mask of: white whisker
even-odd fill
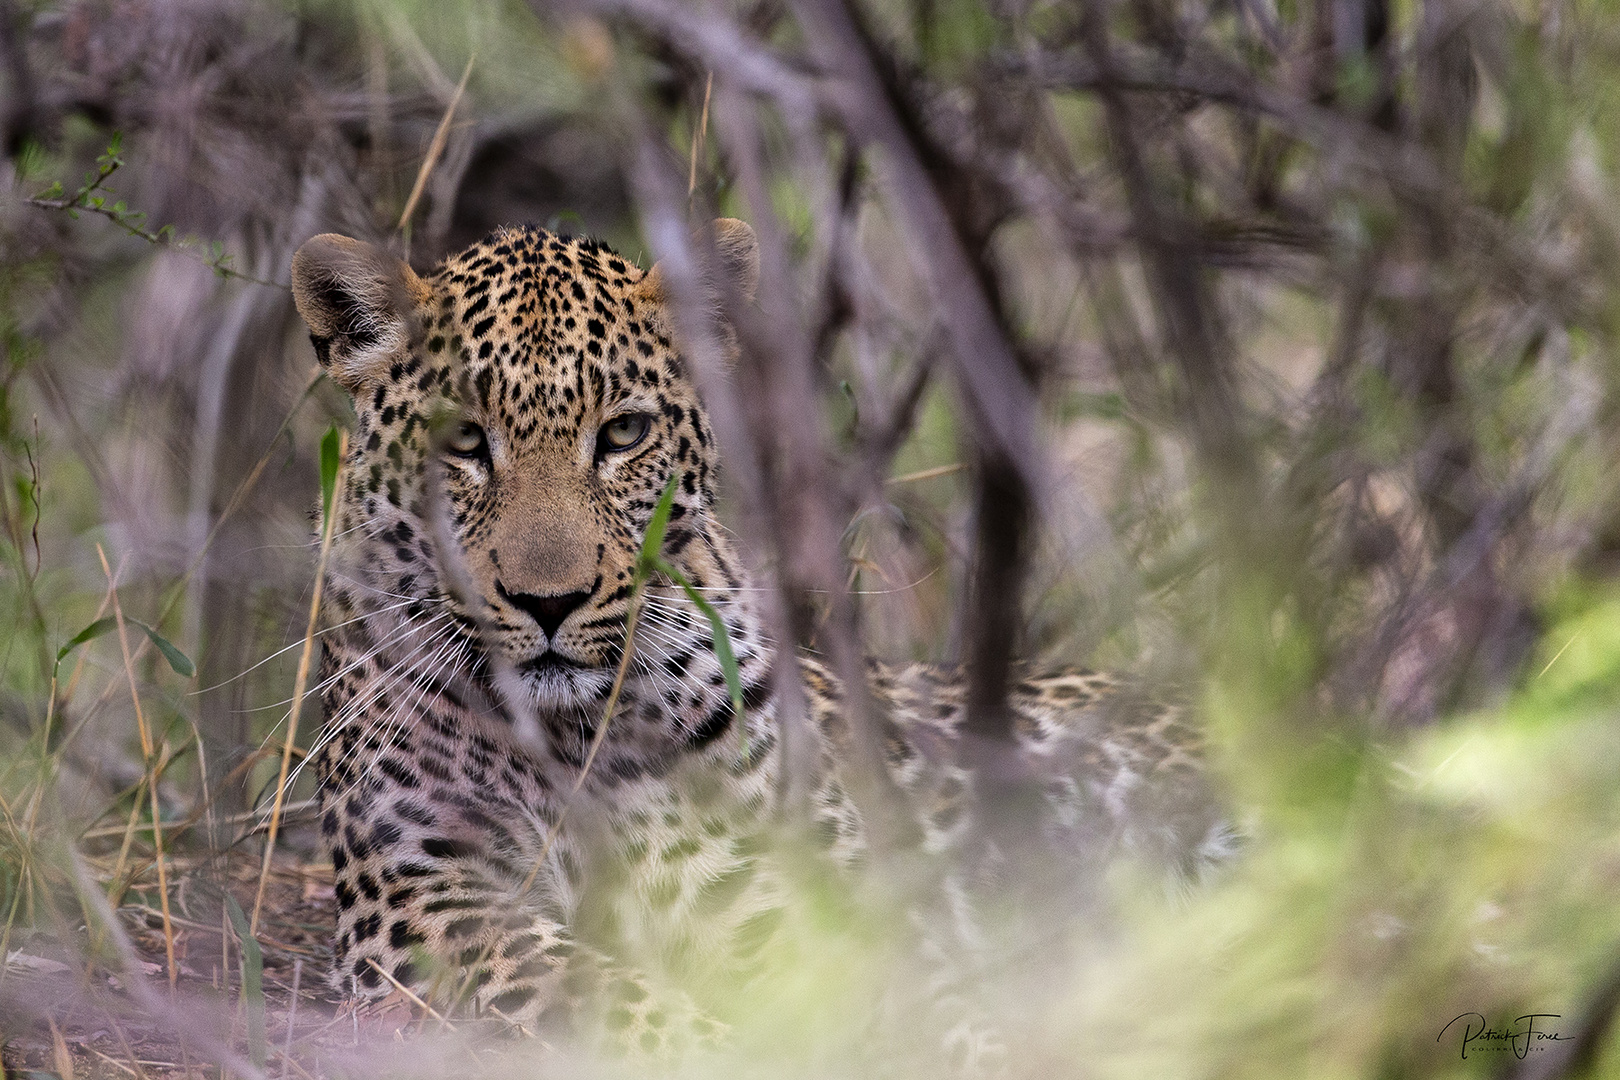
[[[209,687],[187,692],[187,696],[195,696],[221,688],[247,675],[285,653],[301,647],[304,639],[299,639],[273,653],[239,673]],[[318,630],[314,636],[319,637],[355,623],[408,606],[412,603],[421,602],[429,603],[442,601],[420,601],[406,600],[375,611],[366,612],[346,621]],[[289,700],[240,712],[260,711],[290,702]]]

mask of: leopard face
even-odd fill
[[[563,238],[531,227],[502,229],[423,276],[375,248],[333,234],[314,238],[294,258],[294,292],[324,369],[351,395],[356,414],[337,519],[335,549],[348,552],[370,589],[416,603],[434,602],[451,642],[444,654],[487,678],[499,667],[516,676],[535,707],[549,714],[585,708],[608,692],[620,660],[637,556],[653,509],[673,477],[674,499],[663,554],[700,587],[723,590],[737,583],[732,556],[713,517],[717,445],[690,373],[673,339],[660,272],[645,272],[594,241]],[[745,292],[751,290],[757,259],[752,231],[742,222],[721,221],[716,228],[719,250]],[[649,666],[685,653],[676,633],[640,645]]]

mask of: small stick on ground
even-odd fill
[[[437,1020],[443,1028],[454,1031],[454,1026],[449,1020],[398,980],[372,958],[367,958],[367,962],[386,980],[399,992],[423,1010],[425,1014]]]
[[[294,1033],[301,977],[302,959],[295,959],[293,977],[287,1021],[287,1026],[282,1055],[282,1080],[286,1080],[288,1067],[291,1063],[291,1049]]]

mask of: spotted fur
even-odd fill
[[[326,717],[317,749],[322,830],[337,878],[336,984],[357,999],[385,996],[396,983],[440,1002],[504,1017],[529,1030],[588,1023],[649,1054],[719,1033],[703,988],[756,971],[782,917],[789,889],[765,839],[781,763],[772,686],[774,653],[762,630],[745,571],[715,515],[716,440],[670,327],[661,280],[594,242],[523,228],[501,230],[422,277],[378,249],[332,234],[311,239],[294,258],[294,291],[322,366],[354,399],[355,421],[335,509],[321,678]],[[1019,680],[1011,696],[1021,753],[1046,779],[1045,831],[1058,848],[1097,834],[1186,857],[1220,830],[1203,794],[1194,735],[1176,710],[1136,701],[1111,679],[1073,671]],[[953,669],[871,665],[869,683],[883,714],[887,768],[916,811],[926,850],[948,850],[971,826],[974,779],[956,760],[963,683]],[[653,582],[617,709],[577,795],[573,794],[622,656],[635,560],[655,505],[673,475],[675,503],[661,553],[720,611],[741,673],[747,730],[739,733],[706,618],[670,582]],[[833,864],[859,863],[867,837],[845,781],[848,736],[839,683],[812,659],[799,657],[819,747],[814,816]],[[747,225],[720,221],[717,245],[743,295],[751,293],[757,256]]]

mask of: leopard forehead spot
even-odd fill
[[[695,404],[695,393],[666,331],[659,299],[643,288],[645,273],[595,241],[560,238],[537,228],[505,229],[451,259],[427,281],[433,295],[422,310],[426,352],[433,357],[443,356],[452,373],[454,391],[468,411],[512,441],[514,451],[554,441],[573,442],[592,418],[628,407],[643,407],[675,422]]]

